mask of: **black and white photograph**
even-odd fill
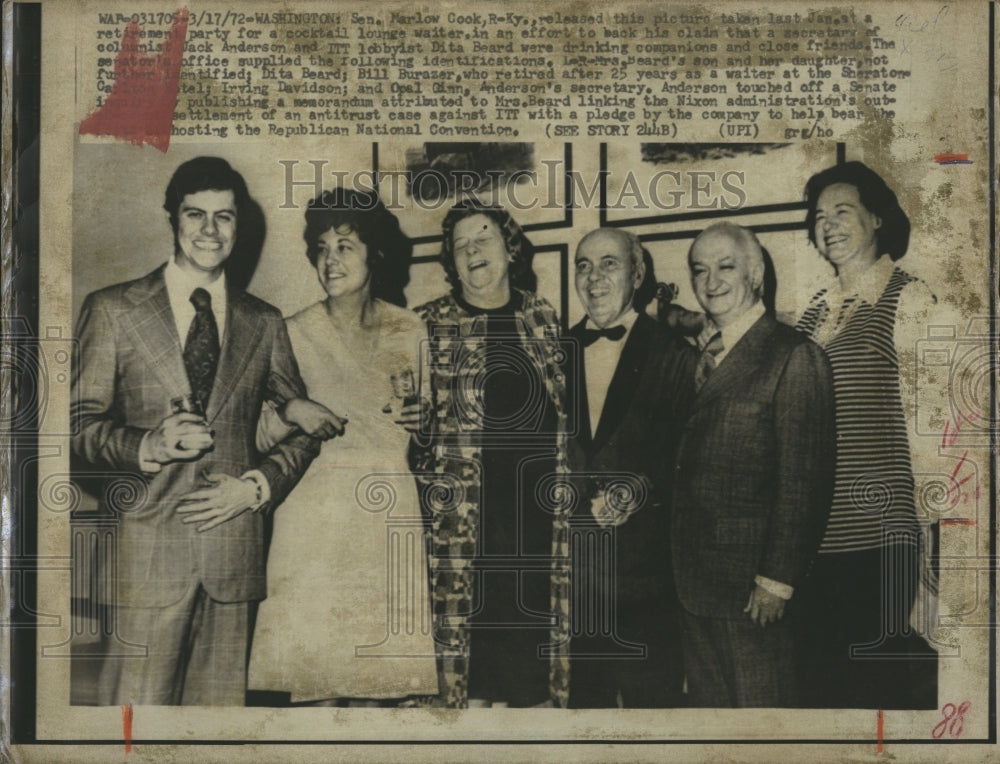
[[[831,8],[514,3],[508,8],[252,2],[242,9],[53,2],[11,4],[20,29],[13,71],[16,280],[8,308],[11,508],[4,552],[9,601],[4,638],[14,760],[368,761],[737,760],[893,758],[979,760],[996,741],[995,554],[996,518],[995,22],[993,3]]]

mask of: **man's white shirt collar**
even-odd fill
[[[175,257],[171,255],[164,270],[164,279],[181,346],[185,344],[188,330],[195,313],[194,307],[190,300],[191,293],[198,287],[204,288],[210,295],[212,302],[212,311],[216,319],[220,342],[223,340],[226,320],[227,299],[226,280],[222,272],[211,282],[206,284],[176,264]]]
[[[626,332],[620,341],[624,341],[627,337],[638,317],[638,313],[630,307],[619,318],[619,320],[611,324],[608,328],[613,328],[620,325],[625,326]],[[589,327],[595,329],[599,329],[595,322],[588,316],[586,317],[585,328]],[[598,341],[605,340],[612,341],[605,337],[601,337]]]
[[[595,435],[605,404],[610,384],[618,365],[628,336],[638,317],[638,313],[630,307],[619,319],[608,328],[621,325],[627,330],[617,342],[603,336],[584,349],[587,399],[588,410],[590,418],[591,436]],[[597,329],[596,324],[588,317],[584,325]]]

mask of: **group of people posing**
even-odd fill
[[[246,249],[240,228],[253,204],[242,176],[221,158],[199,157],[178,167],[163,203],[174,232],[173,254],[148,276],[94,292],[83,303],[76,332],[82,353],[73,375],[74,454],[96,471],[142,477],[145,501],[123,510],[105,490],[101,503],[117,517],[116,553],[101,560],[117,639],[146,648],[142,657],[107,655],[99,677],[101,704],[274,704],[572,708],[765,707],[919,708],[936,706],[936,654],[910,625],[924,541],[915,508],[910,436],[899,383],[906,327],[925,318],[934,300],[926,286],[893,263],[907,251],[910,224],[884,180],[860,162],[841,163],[814,176],[806,187],[808,239],[837,272],[792,328],[774,317],[774,265],[752,231],[724,221],[702,230],[687,251],[691,283],[703,314],[648,310],[658,292],[651,258],[635,235],[620,228],[597,228],[578,241],[571,269],[585,318],[565,333],[554,308],[537,293],[530,240],[505,209],[465,199],[445,214],[440,258],[452,291],[410,312],[404,302],[413,245],[376,194],[338,188],[313,199],[305,213],[305,252],[327,297],[288,318],[226,277]]]

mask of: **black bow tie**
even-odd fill
[[[582,339],[584,347],[588,347],[602,337],[604,337],[612,341],[619,341],[625,336],[627,329],[622,325],[618,325],[610,328],[596,329],[588,328],[584,329]]]

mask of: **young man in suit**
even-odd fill
[[[669,556],[667,502],[674,441],[693,394],[691,383],[695,354],[683,340],[673,339],[643,310],[657,291],[650,258],[635,235],[618,229],[596,229],[581,240],[575,256],[575,288],[587,316],[569,331],[577,341],[576,378],[570,386],[575,394],[579,428],[569,444],[570,466],[580,485],[581,503],[573,515],[574,634],[571,643],[570,705],[577,708],[622,707],[673,707],[681,704],[683,676],[678,613]]]
[[[225,272],[249,247],[237,235],[252,205],[243,177],[221,159],[201,156],[179,166],[168,185],[164,204],[173,230],[174,250],[166,263],[144,277],[91,293],[83,304],[76,331],[82,354],[73,376],[74,419],[78,426],[72,449],[85,463],[134,481],[141,498],[134,507],[115,506],[115,492],[103,491],[102,508],[117,515],[117,556],[105,561],[101,573],[120,639],[145,648],[145,657],[107,655],[98,683],[101,704],[204,705],[243,705],[246,682],[246,660],[256,602],[264,598],[264,512],[282,501],[318,452],[318,442],[299,433],[262,455],[254,448],[257,422],[264,400],[279,404],[306,394],[279,310],[227,284]]]
[[[683,609],[685,663],[690,705],[702,707],[786,707],[798,704],[793,665],[793,632],[784,612],[817,549],[830,508],[835,452],[832,375],[823,350],[792,328],[778,323],[762,304],[765,265],[761,247],[753,233],[727,222],[708,227],[693,241],[688,257],[693,291],[712,324],[695,371],[696,396],[677,451],[670,537],[677,590]]]

